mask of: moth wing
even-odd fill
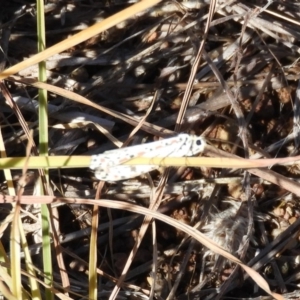
[[[151,145],[159,145],[160,140],[159,142],[155,142],[147,144],[143,144],[129,147],[106,151],[104,153],[96,155],[92,155],[90,165],[90,169],[95,170],[100,167],[102,168],[116,166],[123,164],[127,161],[133,158],[140,156],[146,155],[149,147],[151,147]],[[152,155],[156,156],[157,151]],[[161,145],[160,149],[163,146]],[[151,151],[150,154],[151,156]]]
[[[109,168],[115,166],[124,164],[124,163],[132,158],[131,156],[126,153],[123,152],[124,149],[116,149],[118,150],[114,150],[111,152],[109,151],[102,154],[94,155],[91,156],[91,159],[89,168],[93,170],[95,170],[99,168]]]
[[[128,165],[118,165],[107,169],[99,168],[95,170],[95,175],[97,179],[105,181],[114,181],[123,180],[136,177],[141,175],[142,174],[149,172],[158,168],[158,166],[154,165],[138,165],[134,166]]]
[[[166,157],[174,152],[176,154],[182,146],[183,142],[181,136],[189,136],[185,134],[181,134],[181,135],[167,139],[149,143],[113,150],[110,150],[98,155],[93,155],[91,158],[90,168],[94,170],[95,169],[100,166],[116,166],[124,163],[129,160],[133,158],[142,156],[147,157]]]
[[[112,181],[121,180],[135,177],[158,168],[156,165],[144,165],[128,166],[123,164],[130,159],[142,156],[151,158],[154,157],[162,157],[175,156],[180,157],[193,155],[203,150],[204,141],[200,138],[191,136],[187,134],[180,134],[180,135],[163,140],[130,147],[107,151],[99,155],[93,155],[91,160],[90,167],[91,169],[95,170],[95,174],[98,179]]]
[[[180,134],[178,136],[159,141],[153,143],[149,143],[147,150],[144,154],[143,154],[139,156],[150,157],[148,158],[155,157],[159,157],[178,156],[178,157],[182,156],[186,153],[186,149],[181,149],[185,146],[188,135],[186,134]]]

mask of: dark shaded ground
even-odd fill
[[[299,1],[276,1],[260,14],[258,8],[263,7],[268,1],[240,1],[228,5],[216,12],[205,43],[205,49],[232,91],[245,118],[246,139],[249,145],[246,152],[239,136],[239,123],[226,94],[203,57],[197,70],[188,106],[180,131],[203,136],[215,147],[245,157],[248,150],[251,155],[259,153],[266,157],[281,157],[299,154],[299,102],[298,94],[300,37],[299,22]],[[75,92],[101,105],[132,117],[143,117],[152,102],[155,90],[160,93],[146,122],[173,131],[196,55],[203,38],[208,6],[198,1],[165,2],[160,5],[47,61],[48,82]],[[283,294],[288,299],[299,299],[299,240],[298,235],[299,199],[280,185],[271,184],[253,175],[246,181],[243,170],[233,172],[206,168],[183,168],[177,171],[174,167],[171,171],[160,211],[192,226],[200,222],[199,229],[226,249],[259,272],[268,282],[272,291]],[[242,272],[229,263],[217,257],[170,226],[157,222],[157,246],[159,255],[156,291],[156,299],[167,299],[171,288],[177,280],[179,285],[174,293],[177,299],[256,299],[265,295],[251,280],[242,278]],[[54,155],[89,155],[116,148],[107,137],[93,126],[81,125],[73,129],[52,127],[59,124],[72,124],[77,116],[102,126],[124,143],[134,127],[121,120],[51,93],[49,97],[50,143],[49,152]],[[2,68],[10,66],[36,53],[35,1],[1,1],[1,44],[0,61]],[[125,1],[53,1],[46,6],[47,43],[48,47],[128,6]],[[112,211],[113,229],[113,250],[109,249],[108,225],[110,220],[107,210],[101,209],[100,214],[98,255],[99,269],[118,279],[136,239],[142,219],[123,211]],[[88,262],[89,231],[91,218],[90,207],[74,206],[59,206],[60,231],[64,237],[61,245]],[[51,179],[57,187],[55,194],[69,197],[94,198],[97,181],[90,170],[51,171]],[[150,190],[147,178],[143,177],[119,183],[107,183],[102,198],[126,201],[148,207]],[[26,138],[13,111],[6,105],[3,96],[1,100],[1,129],[8,156],[25,156]],[[148,291],[151,287],[152,237],[149,229],[125,281]],[[35,88],[11,82],[5,82],[28,124],[33,127],[36,143],[38,139],[38,116],[33,105],[37,95]],[[87,284],[86,266],[65,253],[73,290],[86,296]],[[273,167],[274,171],[294,180],[299,181],[299,166],[295,165],[286,167]],[[101,276],[102,299],[107,298],[114,285],[106,276]],[[156,138],[141,129],[134,137],[133,143],[151,142]],[[35,241],[34,220],[27,216],[24,221],[28,229],[28,236],[33,248]],[[25,78],[37,78],[37,68],[33,67],[18,74]],[[142,299],[142,292],[125,286],[120,295],[130,299],[123,291],[130,291]],[[156,185],[162,173],[159,169],[150,173]],[[32,188],[29,184],[25,194],[32,194]],[[31,172],[29,183],[33,183],[36,178]],[[6,189],[4,178],[1,174],[1,186]],[[16,182],[21,173],[14,171]],[[155,136],[163,136],[158,129]],[[35,214],[37,210],[25,208]]]

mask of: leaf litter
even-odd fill
[[[176,135],[174,131],[200,136],[223,156],[222,151],[246,158],[272,158],[298,155],[299,128],[299,1],[218,1],[213,16],[208,16],[210,1],[165,1],[80,44],[52,57],[47,63],[48,84],[65,89],[66,95],[51,92],[49,106],[51,155],[92,155],[115,149],[130,139],[129,145],[139,145]],[[298,299],[299,241],[296,227],[299,220],[299,197],[287,191],[289,182],[299,182],[299,165],[275,166],[270,170],[260,169],[251,176],[243,170],[224,170],[217,168],[170,168],[168,175],[161,169],[133,179],[106,184],[100,198],[148,207],[158,199],[158,211],[195,228],[259,273],[268,282],[270,290],[289,299]],[[264,293],[253,281],[239,276],[242,272],[236,265],[208,248],[196,243],[175,227],[156,221],[155,247],[149,229],[145,233],[119,295],[129,299],[129,294],[148,299],[152,293],[158,299],[219,299],[223,297],[248,298],[262,297]],[[141,218],[124,210],[113,210],[111,216],[102,208],[100,214],[98,249],[99,268],[107,291],[100,296],[109,299],[112,286],[118,280],[134,243],[138,240]],[[46,16],[47,44],[51,46],[131,5],[125,1],[82,1],[73,2],[65,1],[49,3]],[[85,278],[70,290],[86,296],[88,285],[84,272],[88,258],[88,231],[92,220],[90,206],[62,202],[59,207],[59,230],[63,234],[62,245],[68,247],[69,276]],[[34,4],[28,3],[22,8],[16,0],[7,5],[6,22],[13,22],[13,28],[2,27],[2,33],[8,33],[9,39],[2,39],[3,48],[10,63],[22,61],[36,53]],[[52,170],[50,176],[57,197],[94,198],[97,179],[88,169]],[[38,89],[23,83],[36,78],[37,68],[32,66],[8,80],[8,89],[35,137],[38,129],[35,98]],[[27,138],[11,108],[2,102],[2,120],[3,136],[8,156],[25,156]],[[36,230],[36,208],[28,205],[20,215],[28,230],[28,237],[33,237]],[[104,108],[100,110],[67,97],[69,90]],[[38,176],[30,174],[23,198],[33,194],[33,184]],[[15,185],[22,174],[14,170]],[[147,118],[140,123],[152,103],[152,108]],[[140,125],[140,130],[131,135],[134,126]],[[153,273],[152,261],[156,257],[156,269]],[[3,180],[1,187],[4,194],[7,187]],[[152,247],[157,248],[157,256],[153,255]],[[216,156],[213,150],[204,155]],[[31,242],[31,249],[40,247]],[[152,96],[159,89],[159,97]],[[203,51],[198,52],[203,42]],[[108,241],[113,242],[107,249]]]

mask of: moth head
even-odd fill
[[[196,136],[193,138],[193,142],[191,143],[191,147],[189,155],[195,155],[204,151],[206,144],[205,140],[201,137]]]

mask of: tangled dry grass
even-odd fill
[[[77,93],[115,113],[110,115],[55,94],[49,95],[49,154],[54,155],[93,155],[129,143],[140,143],[169,135],[174,132],[185,132],[203,136],[214,149],[248,158],[293,156],[299,154],[300,135],[299,128],[300,93],[299,88],[300,18],[300,1],[273,1],[218,1],[214,10],[210,0],[187,0],[183,1],[165,1],[72,48],[47,59],[47,83]],[[289,191],[289,182],[299,182],[299,166],[295,164],[290,166],[282,166],[252,174],[242,170],[237,171],[207,168],[175,168],[151,172],[151,176],[145,176],[119,183],[106,183],[101,192],[101,198],[149,207],[196,228],[263,276],[272,290],[288,299],[299,299],[299,197]],[[101,286],[98,295],[100,299],[111,299],[133,246],[139,240],[139,248],[121,285],[120,299],[260,299],[266,294],[234,264],[200,245],[173,227],[156,221],[141,240],[142,218],[125,211],[101,209],[98,227],[97,255]],[[87,263],[89,259],[89,238],[93,212],[91,206],[69,204],[51,208],[57,212],[57,232],[63,236],[61,242],[67,273],[70,279],[69,296],[74,300],[87,295],[88,287]],[[51,46],[131,5],[131,1],[62,1],[50,1],[46,7],[47,46]],[[36,54],[36,27],[33,1],[2,1],[1,70]],[[52,170],[50,174],[51,182],[56,196],[92,199],[96,196],[97,181],[89,169],[72,169],[62,171]],[[10,79],[6,84],[8,90],[38,142],[37,89],[19,82],[26,79],[37,79],[38,66],[31,66],[18,73],[19,81]],[[2,96],[1,115],[1,128],[7,156],[26,156],[26,136],[20,126],[16,111],[7,105]],[[35,265],[41,266],[40,256],[33,251],[40,248],[38,209],[32,206],[25,206],[22,217]],[[32,195],[37,175],[34,171],[28,173],[24,195]],[[2,237],[4,248],[8,251],[9,236],[7,230]],[[54,264],[55,283],[61,283],[58,270]],[[16,170],[13,175],[16,184],[22,173]],[[3,207],[3,220],[7,215],[11,207]],[[7,186],[2,176],[2,189],[4,194]],[[132,125],[138,125],[140,130],[134,132]],[[266,173],[276,179],[269,182]],[[116,139],[110,139],[101,128]],[[147,114],[147,122],[139,122]]]

